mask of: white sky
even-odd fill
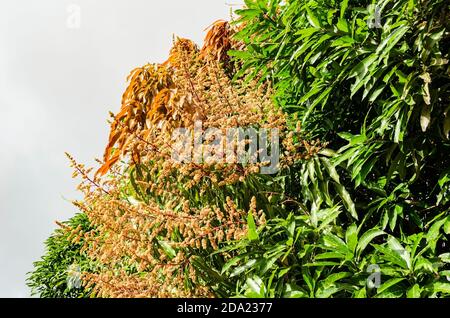
[[[160,62],[165,60],[171,46],[173,34],[189,38],[201,45],[204,34],[204,29],[217,19],[229,19],[231,4],[242,4],[242,0],[43,0],[16,0],[12,1],[1,1],[0,22],[0,297],[29,297],[29,290],[25,284],[26,272],[32,270],[32,262],[38,260],[44,251],[43,243],[55,228],[54,220],[66,220],[76,212],[69,201],[80,197],[75,191],[77,181],[71,179],[72,172],[64,155],[67,150],[79,161],[91,165],[95,157],[101,157],[108,135],[108,111],[118,112],[126,77],[133,68],[149,62]],[[80,28],[69,28],[77,21],[69,18],[74,11],[68,12],[69,4],[76,4],[80,9]]]

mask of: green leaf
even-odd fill
[[[445,218],[435,222],[434,223],[430,228],[426,236],[427,243],[429,243],[432,249],[433,250],[434,250],[438,240],[441,234],[440,235],[440,230],[445,223],[447,222],[447,218]]]
[[[343,19],[348,6],[348,0],[343,0],[342,2],[341,0],[340,13],[340,18]]]
[[[389,288],[405,280],[405,278],[393,278],[391,279],[390,279],[381,285],[377,290],[377,294],[380,294]]]
[[[388,240],[388,245],[391,249],[393,251],[397,254],[404,260],[406,264],[408,269],[411,269],[411,261],[409,252],[401,245],[395,237],[391,236],[390,236]]]
[[[348,272],[338,272],[340,273],[335,273],[328,276],[322,283],[324,287],[328,287],[333,285],[336,282],[344,278],[347,278],[352,276],[352,273]]]
[[[260,277],[256,276],[255,276],[247,278],[246,283],[249,289],[253,292],[252,295],[255,296],[261,297],[261,298],[265,296],[265,287],[263,282]]]
[[[246,255],[245,254],[243,255],[239,255],[233,258],[226,263],[225,264],[222,268],[221,273],[222,274],[226,272],[233,266],[239,263]]]
[[[357,81],[362,81],[362,80],[368,72],[370,67],[378,58],[379,57],[375,54],[371,54],[371,55],[367,57],[356,65],[349,73],[348,79],[355,77],[360,80]]]
[[[331,234],[324,235],[323,238],[324,245],[329,248],[331,248],[336,251],[340,253],[345,255],[350,252],[351,252],[348,248],[345,242],[337,236],[333,234],[329,233]]]
[[[449,235],[450,233],[450,216],[448,217],[447,218],[443,226],[443,230],[445,234]]]
[[[318,18],[317,18],[309,7],[306,7],[307,13],[307,17],[308,21],[313,27],[317,28],[321,28],[321,24]]]
[[[245,51],[230,50],[227,52],[229,56],[236,57],[243,60],[247,60],[251,58],[252,56],[251,52]]]
[[[341,213],[342,213],[340,206],[336,206],[331,208],[317,211],[316,214],[317,219],[320,223],[319,230],[322,230],[327,227],[330,223],[334,222],[339,215]]]
[[[373,244],[372,246],[377,250],[383,254],[382,259],[383,259],[392,263],[404,269],[408,268],[407,264],[403,258],[398,255],[400,254],[387,247],[386,247],[379,245]]]
[[[324,261],[322,262],[317,262],[304,264],[304,266],[309,267],[319,267],[336,266],[341,264],[338,262]]]
[[[310,296],[314,296],[315,288],[315,281],[311,275],[309,269],[305,267],[303,267],[301,271],[302,271],[302,275],[303,279],[307,285],[310,292]]]
[[[371,229],[366,232],[360,237],[359,242],[357,246],[357,253],[359,256],[372,241],[375,238],[382,235],[387,234],[383,231],[375,228],[376,229]]]
[[[327,288],[320,288],[316,293],[315,297],[318,298],[328,298],[341,290],[341,288],[334,286],[330,286]]]
[[[262,10],[256,9],[240,9],[236,10],[235,9],[235,13],[240,16],[240,21],[246,21],[250,19],[252,19],[258,16],[262,13]]]
[[[251,241],[258,240],[259,238],[256,228],[256,226],[252,212],[249,212],[248,215],[247,219],[248,233],[248,239]]]
[[[439,257],[440,260],[445,263],[449,263],[450,265],[450,253],[442,253],[444,254],[440,254]]]
[[[334,183],[334,185],[339,195],[343,201],[346,208],[354,219],[358,220],[358,215],[356,211],[355,205],[351,198],[349,193],[342,184]]]
[[[356,247],[358,243],[358,229],[356,225],[357,224],[353,224],[349,226],[346,232],[346,240],[348,248],[353,252],[355,252]]]
[[[339,30],[343,32],[347,33],[349,32],[349,28],[348,24],[346,20],[342,18],[339,18],[337,25],[336,25]],[[355,41],[352,38],[353,42]]]
[[[306,121],[311,113],[312,113],[315,107],[320,103],[325,100],[326,102],[327,98],[328,100],[329,94],[334,87],[332,86],[330,86],[321,93],[310,105],[305,113],[303,117],[303,121]]]
[[[401,21],[400,23],[406,24],[399,27],[388,36],[381,42],[377,48],[376,53],[380,55],[380,59],[381,58],[389,54],[391,50],[409,29],[408,22],[406,21]]]
[[[330,161],[328,158],[320,157],[321,161],[323,162],[326,169],[331,178],[337,183],[340,184],[340,180],[339,176],[335,167]]]
[[[450,283],[449,283],[436,282],[432,284],[432,291],[436,293],[437,292],[445,293],[446,294],[450,294]]]
[[[339,38],[338,38],[332,42],[331,47],[348,47],[353,45],[356,41],[352,38],[348,36],[344,36]]]
[[[427,259],[421,256],[418,256],[415,261],[414,266],[415,273],[420,271],[430,273],[436,273],[436,269],[434,267],[432,262],[431,262]]]
[[[315,256],[315,260],[328,259],[345,259],[346,255],[338,252],[324,252],[326,253],[319,254]]]
[[[249,269],[258,261],[254,259],[251,259],[245,264],[234,269],[235,270],[231,273],[230,278],[237,276]]]
[[[159,243],[159,244],[162,248],[168,257],[173,258],[175,257],[177,253],[176,252],[168,242],[161,240],[157,242]]]
[[[353,294],[354,298],[367,298],[366,289],[364,288],[362,288],[360,289]]]
[[[414,284],[407,292],[407,297],[410,298],[420,298],[421,294],[421,288],[418,284]]]

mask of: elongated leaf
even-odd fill
[[[371,243],[373,239],[379,236],[386,234],[384,231],[377,229],[371,229],[364,233],[360,238],[356,249],[359,256],[364,251],[367,246]]]
[[[349,192],[347,191],[343,185],[336,183],[334,183],[336,189],[339,195],[342,199],[346,208],[354,219],[358,220],[358,215],[356,211],[355,205],[353,201],[350,196]]]
[[[348,0],[343,0],[342,2],[341,0],[340,13],[340,18],[343,19],[348,6]]]
[[[158,240],[159,245],[163,248],[164,252],[171,258],[172,258],[176,256],[176,252],[168,242],[160,240],[159,242]]]
[[[405,262],[409,270],[410,268],[411,270],[411,261],[409,252],[401,245],[395,237],[391,236],[390,236],[388,240],[388,245],[391,249],[393,251],[401,257]]]
[[[321,26],[321,24],[319,20],[314,14],[310,8],[306,7],[307,13],[307,18],[310,24],[316,28],[320,28]]]
[[[252,267],[257,261],[258,260],[253,259],[251,260],[250,260],[245,264],[234,269],[235,270],[231,273],[230,277],[234,277],[239,275]]]
[[[414,284],[407,292],[407,297],[410,298],[420,298],[421,292],[421,288],[418,284]]]
[[[447,294],[450,294],[450,283],[448,283],[436,282],[432,284],[432,291],[435,292],[439,292]]]
[[[349,249],[354,253],[357,245],[358,243],[358,229],[356,225],[357,224],[351,224],[353,225],[349,226],[346,232],[346,241]]]
[[[391,279],[390,279],[381,285],[377,290],[377,294],[380,294],[389,288],[405,280],[405,278],[393,278]]]
[[[258,234],[256,228],[256,226],[252,212],[249,212],[248,215],[247,219],[248,233],[248,239],[252,241],[254,240],[258,240]]]

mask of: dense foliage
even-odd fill
[[[36,295],[42,298],[78,298],[89,297],[91,289],[82,287],[81,278],[81,272],[90,271],[94,268],[93,264],[89,259],[85,253],[81,251],[84,240],[73,237],[70,232],[64,229],[71,228],[86,231],[92,230],[87,216],[81,213],[76,215],[68,221],[58,224],[61,226],[45,241],[46,253],[42,259],[34,263],[34,270],[29,276],[27,281],[33,295]]]
[[[247,267],[247,276],[255,274],[265,295],[284,295],[280,286],[290,283],[288,293],[300,296],[429,296],[450,295],[449,275],[450,193],[450,117],[448,48],[449,44],[449,6],[447,1],[298,1],[259,1],[246,1],[247,8],[238,12],[241,29],[236,38],[246,43],[246,50],[230,52],[242,60],[241,74],[249,71],[275,83],[277,102],[287,111],[297,116],[309,138],[318,137],[330,146],[314,159],[304,163],[295,174],[297,190],[292,193],[310,215],[293,214],[291,219],[273,220],[273,225],[265,229],[263,238],[258,242],[259,250],[253,247],[244,261],[257,263]],[[365,287],[369,264],[376,264],[382,270],[381,286],[370,290]],[[274,262],[276,270],[267,271],[267,265]]]
[[[109,140],[102,165],[95,176],[71,158],[76,174],[82,176],[85,201],[75,203],[83,212],[84,227],[78,227],[79,220],[48,241],[49,250],[30,277],[30,284],[40,296],[161,297],[208,296],[281,297],[450,297],[450,131],[449,4],[443,0],[341,1],[315,0],[248,0],[232,26],[222,20],[213,25],[201,50],[188,40],[178,39],[166,63],[146,65],[133,71],[118,114],[114,116]],[[258,166],[218,165],[208,163],[177,165],[170,162],[171,132],[178,127],[191,127],[199,117],[209,126],[224,129],[238,122],[244,127],[278,127],[282,133],[282,168],[276,175],[261,175]],[[66,267],[75,262],[82,265],[85,288],[73,293],[65,285]]]

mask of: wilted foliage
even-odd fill
[[[104,164],[97,172],[102,175],[107,173],[111,166],[115,164],[120,158],[120,156],[125,154],[126,142],[131,132],[144,128],[148,125],[155,123],[167,110],[162,108],[159,101],[163,99],[165,90],[173,86],[170,71],[166,66],[154,64],[149,64],[132,71],[128,78],[130,82],[128,87],[123,95],[121,111],[115,116],[112,125],[108,144],[104,156]],[[137,151],[132,151],[135,160],[140,160],[137,156]]]
[[[129,84],[122,98],[121,111],[115,116],[111,126],[109,141],[104,154],[104,165],[98,170],[98,174],[103,175],[126,153],[126,142],[130,134],[140,129],[149,128],[153,125],[170,125],[174,127],[178,127],[183,124],[184,119],[180,115],[194,112],[193,96],[186,92],[179,93],[174,84],[172,77],[181,72],[188,74],[192,73],[192,67],[201,67],[197,65],[190,65],[193,60],[187,65],[182,64],[186,59],[185,55],[195,56],[196,64],[211,60],[215,60],[223,71],[231,72],[231,65],[227,52],[233,48],[238,48],[236,41],[232,39],[233,31],[229,23],[225,21],[217,21],[212,26],[207,34],[204,45],[200,52],[195,43],[187,39],[178,38],[170,53],[168,60],[162,64],[149,64],[132,71],[128,78]],[[127,149],[132,154],[134,161],[139,162],[139,151]]]

